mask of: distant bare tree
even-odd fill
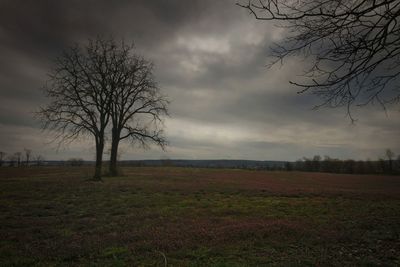
[[[21,160],[22,154],[21,152],[18,152],[14,153],[14,154],[17,164],[17,166],[20,167],[21,165]]]
[[[340,106],[347,106],[350,115],[349,107],[354,104],[363,105],[375,102],[382,104],[397,102],[400,100],[400,89],[398,81],[400,74],[400,0],[350,0],[346,1],[338,0],[329,1],[323,0],[239,0],[239,6],[246,8],[259,20],[278,22],[280,26],[285,27],[289,34],[281,43],[274,46],[271,52],[276,59],[272,63],[279,62],[292,55],[300,55],[309,59],[314,64],[304,73],[309,82],[290,82],[303,88],[301,92],[309,90],[323,99],[322,105],[335,107]]]
[[[26,166],[29,166],[30,160],[31,155],[32,151],[33,150],[29,149],[24,148],[25,156],[26,161],[25,162]]]
[[[6,154],[5,152],[1,151],[0,152],[0,167],[3,166],[4,161]]]
[[[110,118],[110,112],[112,99],[112,93],[117,82],[121,78],[121,74],[117,72],[120,63],[115,56],[116,45],[114,41],[98,38],[95,40],[89,40],[88,44],[84,46],[77,45],[64,52],[56,61],[55,67],[50,75],[50,80],[45,89],[46,95],[51,101],[47,106],[42,107],[38,115],[42,120],[44,129],[50,130],[55,133],[55,139],[61,142],[71,142],[83,136],[92,136],[95,142],[96,152],[96,158],[94,180],[101,180],[103,150],[105,143],[105,131]]]
[[[395,158],[395,154],[392,150],[388,149],[387,149],[385,153],[387,160],[388,158],[389,164],[389,172],[392,172],[393,170],[393,159]]]
[[[16,153],[8,155],[7,159],[10,167],[14,167],[17,161],[17,158],[15,154]]]
[[[112,130],[109,171],[111,175],[117,175],[117,168],[118,148],[120,141],[127,139],[134,143],[138,143],[144,147],[148,147],[149,142],[164,148],[167,143],[163,135],[162,122],[162,116],[168,114],[168,100],[161,94],[153,75],[153,65],[148,61],[133,52],[133,45],[128,45],[122,44],[113,51],[114,56],[119,63],[116,67],[115,71],[120,78],[114,88],[111,115]]]
[[[321,167],[321,156],[317,155],[315,155],[312,160],[312,171],[320,171]]]
[[[35,163],[36,161],[36,166],[40,166],[43,165],[44,161],[44,157],[41,155],[37,155],[34,157]]]
[[[397,171],[400,172],[400,155],[398,155],[397,158],[396,163],[397,167]]]
[[[84,162],[85,161],[81,158],[70,158],[69,160],[68,158],[67,164],[70,166],[82,166]]]

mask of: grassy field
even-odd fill
[[[400,266],[400,176],[341,175],[314,173],[249,171],[239,170],[175,168],[125,168],[121,177],[105,178],[103,183],[87,182],[92,170],[87,168],[4,168],[0,169],[0,266],[166,266],[225,266]]]

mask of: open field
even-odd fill
[[[124,176],[111,178],[105,177],[101,184],[85,181],[90,175],[92,168],[4,168],[0,170],[0,266],[165,266],[165,259],[170,266],[400,266],[400,176],[343,175],[316,173],[277,172],[214,169],[166,168],[123,168]]]

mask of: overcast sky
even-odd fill
[[[352,126],[343,109],[311,109],[321,101],[310,94],[296,94],[298,88],[291,86],[287,81],[299,78],[304,62],[297,60],[288,60],[282,65],[267,70],[269,46],[283,37],[285,32],[269,23],[257,21],[245,10],[235,5],[236,0],[161,1],[36,1],[0,0],[0,150],[11,153],[28,148],[32,149],[34,154],[42,154],[47,159],[67,159],[71,157],[94,158],[94,146],[90,139],[56,150],[56,144],[49,144],[49,136],[40,131],[39,124],[31,114],[47,101],[40,90],[47,78],[46,73],[51,69],[52,61],[64,49],[76,42],[85,43],[88,38],[111,34],[116,38],[135,42],[136,51],[155,63],[155,75],[163,92],[169,96],[171,117],[165,120],[166,134],[170,143],[165,153],[156,148],[145,151],[122,144],[122,159],[161,159],[169,158],[192,159],[244,159],[267,160],[295,160],[302,157],[317,154],[342,158],[373,159],[384,155],[384,151],[387,147],[400,154],[400,105],[389,107],[387,114],[378,106],[370,106],[353,112],[358,121]]]

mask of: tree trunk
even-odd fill
[[[118,169],[117,164],[118,154],[119,136],[118,132],[113,130],[112,133],[112,141],[111,148],[110,159],[109,172],[111,176],[117,176],[118,174]]]
[[[101,141],[96,142],[96,158],[95,169],[95,173],[93,177],[93,180],[101,181],[102,165],[102,158],[104,147],[104,141],[100,140]]]

